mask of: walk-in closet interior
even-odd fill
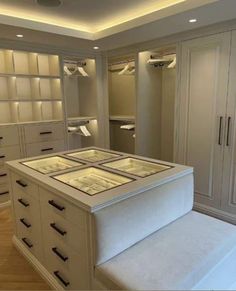
[[[0,0],[0,290],[51,290],[236,290],[236,54],[236,0],[85,0],[24,0],[14,1]]]

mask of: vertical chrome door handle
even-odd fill
[[[218,141],[218,145],[222,145],[222,130],[223,118],[224,117],[220,116],[219,128]]]
[[[230,146],[230,129],[231,121],[231,117],[228,117],[227,122],[227,129],[226,142],[226,146]]]

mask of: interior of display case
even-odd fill
[[[123,185],[132,181],[132,179],[116,174],[103,170],[93,167],[89,167],[89,168],[73,171],[69,173],[54,176],[54,179],[58,180],[64,183],[85,193],[92,196],[119,186]]]
[[[30,161],[24,162],[22,164],[39,172],[45,174],[49,174],[51,173],[60,171],[75,167],[81,166],[84,164],[74,161],[58,156],[54,156],[52,157],[39,159]]]
[[[137,159],[131,158],[125,158],[120,160],[103,164],[105,166],[114,169],[140,177],[146,177],[163,171],[173,168],[171,167],[166,165],[155,163],[145,161]]]
[[[76,152],[68,154],[68,156],[76,158],[89,162],[98,162],[106,160],[117,157],[119,157],[119,155],[107,152],[104,151],[91,149],[92,150],[88,150]]]

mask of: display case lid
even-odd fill
[[[121,156],[117,154],[116,154],[106,151],[94,149],[91,149],[87,150],[79,151],[67,154],[67,156],[80,159],[81,160],[88,162],[98,162],[103,161],[114,158]]]

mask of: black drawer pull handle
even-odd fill
[[[53,249],[52,247],[52,251],[61,259],[65,262],[68,260],[68,257],[63,256],[55,246]]]
[[[67,232],[59,228],[55,223],[51,223],[50,226],[61,235],[63,236],[67,234]]]
[[[27,248],[32,248],[33,246],[34,245],[30,242],[29,242],[27,238],[22,238],[22,241],[29,247]]]
[[[4,137],[0,136],[0,140],[4,139],[2,138]]]
[[[44,148],[46,149],[41,149],[41,152],[50,151],[54,149],[55,148]]]
[[[7,175],[5,172],[4,174],[0,174],[0,177],[6,177]]]
[[[28,186],[27,183],[24,182],[20,180],[16,180],[16,183],[21,186],[25,188],[26,187]]]
[[[62,282],[65,287],[66,287],[71,284],[69,283],[71,282],[69,282],[62,278],[62,277],[59,272],[60,271],[54,271],[54,275]]]
[[[31,226],[31,224],[26,222],[24,218],[23,218],[21,219],[20,220],[20,221],[25,227],[30,228]]]
[[[9,194],[9,191],[4,191],[6,192],[2,192],[1,191],[0,196],[3,195]]]
[[[40,135],[43,135],[52,134],[52,131],[47,131],[43,132],[40,132]]]
[[[27,207],[31,205],[27,202],[26,202],[21,198],[17,200],[19,201],[18,202],[24,206],[25,207]]]
[[[0,159],[4,159],[5,157],[5,155],[1,155],[0,158]]]
[[[54,202],[54,200],[49,200],[48,203],[57,209],[61,211],[65,210],[65,207],[63,206],[61,206]]]

